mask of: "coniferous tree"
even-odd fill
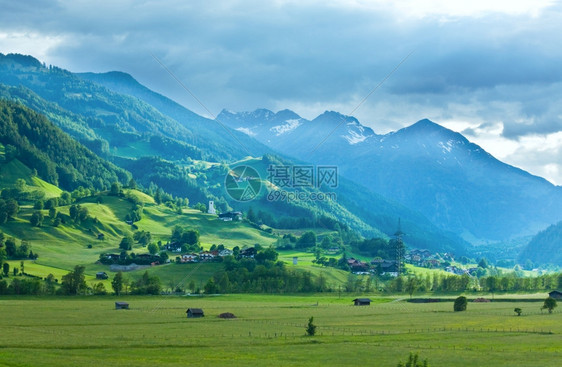
[[[248,221],[252,223],[256,223],[256,216],[252,207],[250,205],[250,209],[249,207],[246,217]]]

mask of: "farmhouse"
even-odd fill
[[[108,276],[106,272],[97,272],[96,275],[96,279],[108,279]]]
[[[118,260],[120,256],[119,254],[115,254],[109,253],[107,254],[102,254],[104,258],[108,259],[109,260]],[[101,256],[100,257],[101,259]]]
[[[221,257],[229,256],[233,255],[233,251],[229,249],[222,249],[224,250],[220,250],[218,254]]]
[[[556,299],[562,299],[562,292],[557,290],[549,292],[549,297]]]
[[[228,212],[219,214],[219,219],[223,220],[224,221],[230,221],[237,220],[237,221],[242,219],[242,213],[238,211],[230,211],[232,212]]]
[[[193,262],[197,262],[199,257],[197,254],[192,253],[190,254],[185,254],[181,255],[181,257],[180,261],[183,263]]]
[[[182,251],[182,247],[180,243],[178,242],[172,242],[165,245],[164,244],[164,249],[173,252],[180,252]]]
[[[195,318],[204,317],[204,313],[202,309],[198,308],[190,308],[186,310],[187,316],[187,318]]]
[[[370,269],[367,263],[353,258],[351,258],[347,260],[348,265],[354,273],[361,273],[366,272]]]
[[[355,306],[369,306],[371,302],[372,301],[368,298],[358,298],[353,300]]]
[[[420,264],[431,256],[431,254],[428,250],[424,249],[424,250],[415,249],[408,252],[405,256],[405,260],[409,261],[413,263]]]
[[[257,252],[255,248],[253,247],[251,247],[240,251],[240,257],[245,258],[254,258]]]
[[[119,302],[115,302],[115,309],[129,309],[129,304],[127,302],[123,302],[117,301]]]
[[[204,251],[199,253],[199,259],[202,261],[210,261],[214,260],[218,253],[216,253],[208,251]]]
[[[398,262],[395,260],[379,259],[375,259],[371,261],[371,264],[377,267],[378,272],[382,275],[387,275],[395,277],[398,276]]]

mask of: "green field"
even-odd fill
[[[0,298],[3,322],[0,327],[0,366],[251,366],[355,366],[359,365],[394,366],[412,351],[429,360],[431,366],[559,366],[562,355],[562,313],[540,313],[541,296],[534,302],[525,299],[515,302],[469,303],[467,312],[452,313],[452,302],[414,304],[390,298],[375,298],[372,306],[356,307],[351,305],[354,296],[321,295],[287,296],[230,295],[211,297],[142,297],[24,298]],[[207,317],[187,320],[185,312],[188,307],[203,308]],[[317,327],[317,335],[313,337],[304,336],[306,322],[311,315]],[[131,310],[114,310],[115,300],[130,302]],[[224,312],[234,313],[238,318],[231,320],[218,319],[218,315]],[[522,307],[523,315],[517,318],[513,311],[514,307]]]

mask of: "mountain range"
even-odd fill
[[[123,183],[130,173],[144,187],[153,185],[179,197],[187,197],[193,203],[214,200],[220,210],[253,208],[265,213],[263,218],[274,218],[274,224],[295,225],[301,223],[332,226],[335,220],[365,236],[393,236],[400,218],[408,246],[468,255],[471,243],[501,240],[535,233],[562,219],[558,209],[562,203],[561,188],[497,160],[461,135],[427,120],[423,120],[397,132],[379,135],[352,117],[328,111],[309,122],[288,109],[275,113],[264,109],[240,113],[222,111],[215,121],[200,116],[169,99],[141,85],[130,75],[120,72],[75,74],[53,66],[47,66],[30,56],[0,54],[0,98],[18,102],[41,114],[112,167]],[[283,203],[266,200],[264,192],[255,202],[242,203],[231,200],[224,192],[224,173],[238,164],[251,165],[259,171],[266,187],[272,188],[265,180],[268,161],[284,165],[311,164],[337,166],[340,177],[336,201]]]
[[[247,134],[281,152],[299,159],[305,159],[316,164],[337,165],[342,175],[376,193],[422,213],[439,227],[458,233],[468,240],[475,242],[497,241],[532,234],[562,219],[562,187],[556,186],[541,178],[499,161],[479,146],[470,142],[463,136],[426,119],[417,122],[396,132],[380,135],[354,118],[331,111],[324,113],[310,121],[289,110],[276,112],[260,109],[253,112],[236,113],[224,110],[217,116],[218,120],[234,129]]]

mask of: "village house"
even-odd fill
[[[220,213],[218,216],[220,220],[227,221],[234,221],[232,220],[238,221],[242,219],[242,213],[238,211],[230,211],[232,212]]]
[[[189,263],[198,262],[199,258],[200,257],[196,254],[193,253],[189,254],[185,254],[181,255],[180,260],[181,263]]]
[[[447,266],[445,269],[445,271],[453,274],[458,275],[468,274],[469,272],[470,271],[454,266]]]
[[[424,250],[414,249],[410,251],[405,255],[405,260],[415,262],[419,262],[424,260],[430,257],[431,255],[430,251],[425,249]]]
[[[416,264],[420,263],[422,259],[421,256],[417,255],[409,255],[409,257],[406,257],[406,260],[408,260],[413,263]]]
[[[357,274],[362,273],[360,274],[367,273],[369,269],[369,265],[365,262],[352,258],[351,258],[346,261],[348,265],[351,269],[351,271]]]
[[[109,254],[104,254],[104,257],[109,260],[118,260],[120,257],[120,255],[118,254],[107,253]]]
[[[229,249],[223,249],[218,252],[218,256],[222,257],[229,256],[233,255],[233,251]]]
[[[182,251],[181,248],[182,247],[180,243],[178,242],[172,242],[163,246],[164,249],[169,251],[178,253]]]
[[[197,318],[204,317],[204,313],[202,309],[198,308],[190,308],[186,310],[187,318]]]
[[[398,272],[398,262],[395,260],[383,260],[383,261],[380,265],[381,276],[382,275],[387,275],[392,277],[396,277],[399,275]]]
[[[254,258],[256,254],[257,253],[255,248],[253,247],[251,247],[240,251],[240,257],[245,258]]]
[[[204,251],[199,253],[199,259],[202,261],[210,261],[214,260],[217,255],[218,257],[218,252],[213,251],[213,252],[208,251]]]

